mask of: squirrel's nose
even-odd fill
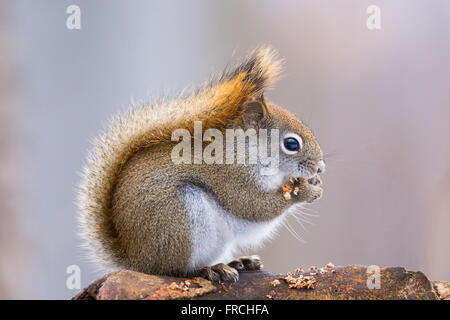
[[[326,168],[325,162],[322,160],[320,160],[317,165],[317,173],[319,174],[324,172],[325,170],[325,166]]]

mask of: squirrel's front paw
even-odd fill
[[[309,184],[309,189],[308,196],[305,200],[305,202],[311,203],[315,201],[316,200],[321,198],[323,193],[323,189],[317,185],[313,185]]]
[[[303,202],[311,203],[318,199],[322,197],[323,191],[324,190],[320,187],[321,183],[320,176],[316,176],[308,180],[304,179],[298,179],[298,189],[294,189],[293,194],[295,198],[296,196],[298,201]]]
[[[211,281],[216,283],[220,283],[225,281],[228,282],[228,281],[235,282],[239,280],[239,273],[234,267],[221,263],[215,265],[203,267],[199,269],[195,272],[195,275],[206,278]]]

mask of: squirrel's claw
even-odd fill
[[[239,273],[235,268],[230,266],[223,263],[220,263],[215,265],[203,267],[199,269],[196,273],[196,275],[203,277],[211,281],[216,283],[227,282],[235,282],[239,280]]]
[[[318,199],[322,197],[323,191],[324,190],[320,187],[321,183],[321,178],[317,175],[307,180],[302,178],[298,179],[294,185],[293,194],[297,201],[311,203]]]
[[[261,270],[263,267],[260,257],[256,255],[249,256],[244,256],[230,262],[228,265],[221,263],[211,266],[202,267],[195,272],[195,275],[203,277],[211,281],[216,283],[227,282],[235,282],[239,280],[239,272],[244,271],[254,271]]]
[[[240,257],[239,259],[231,261],[228,265],[234,268],[239,271],[255,271],[263,269],[263,265],[259,256],[255,255],[250,255],[252,256],[248,256]]]
[[[316,175],[314,176],[308,180],[308,183],[312,185],[321,185],[322,183],[321,179],[319,175]]]

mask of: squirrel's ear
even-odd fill
[[[263,121],[267,119],[269,113],[263,94],[259,95],[259,96],[245,102],[242,106],[242,117],[244,125],[254,125],[262,123]]]

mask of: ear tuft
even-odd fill
[[[248,109],[248,115],[246,120],[252,119],[253,123],[258,116],[264,115],[262,106],[266,108],[263,97],[264,90],[271,86],[277,78],[281,70],[282,60],[278,58],[277,52],[269,46],[261,46],[253,51],[239,63],[235,66],[230,68],[226,68],[224,72],[207,83],[201,88],[196,91],[189,97],[184,99],[184,103],[188,102],[194,107],[186,108],[180,114],[187,112],[193,115],[192,119],[204,121],[204,128],[223,128],[229,125],[235,125],[235,121],[243,119],[244,106],[247,105]],[[261,101],[257,103],[248,104],[253,101]],[[186,126],[186,121],[184,121],[182,126]]]
[[[278,58],[278,52],[268,45],[264,45],[255,49],[240,63],[233,68],[224,71],[219,78],[219,83],[233,82],[235,79],[239,79],[240,85],[247,100],[262,94],[264,90],[274,84],[280,73],[282,64],[282,60]]]

